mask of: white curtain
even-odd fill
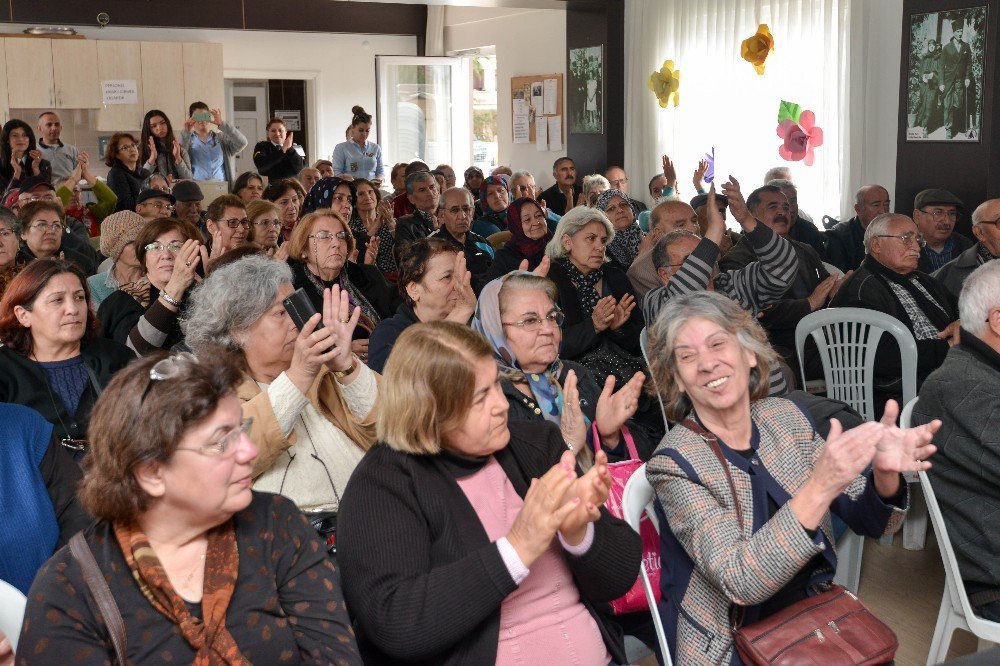
[[[626,168],[632,176],[633,191],[638,194],[651,176],[660,170],[660,155],[669,154],[676,165],[681,198],[687,200],[695,194],[690,178],[700,158],[714,146],[717,184],[731,174],[740,181],[745,195],[763,183],[765,171],[773,166],[789,165],[799,192],[799,205],[819,222],[823,213],[838,217],[850,208],[847,203],[852,194],[848,140],[850,125],[850,56],[851,0],[630,0],[626,5],[626,89],[634,92],[626,96]],[[780,100],[788,100],[814,112],[825,137],[812,166],[783,160],[778,154],[777,115]],[[645,81],[667,59],[672,59],[681,73],[679,106],[661,109]],[[759,24],[767,23],[775,41],[775,51],[767,58],[765,75],[758,76],[751,65],[740,57],[740,42],[756,32]]]

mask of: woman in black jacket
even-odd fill
[[[511,239],[497,251],[486,277],[488,281],[518,269],[523,261],[527,261],[527,270],[534,270],[545,256],[545,247],[554,235],[548,229],[545,211],[533,198],[523,197],[512,202],[508,208],[505,220],[507,229],[511,232]]]
[[[152,157],[152,162],[140,163],[140,147],[133,134],[116,131],[109,140],[105,152],[105,163],[110,169],[107,178],[107,184],[117,197],[115,212],[125,210],[134,211],[136,206],[136,198],[143,187],[143,183],[153,172],[156,167],[156,155]]]
[[[79,267],[70,262],[54,259],[39,259],[30,263],[11,281],[0,304],[0,401],[20,404],[34,409],[54,426],[56,435],[68,448],[84,451],[90,412],[98,396],[113,374],[135,358],[127,348],[110,340],[97,337],[97,320],[92,311],[86,278]]]
[[[613,227],[603,212],[592,208],[576,207],[561,219],[545,252],[553,262],[547,276],[558,288],[558,305],[564,314],[562,358],[579,362],[593,372],[598,382],[602,382],[610,375],[614,375],[618,387],[629,381],[635,372],[644,368],[638,337],[644,325],[641,309],[637,307],[633,288],[624,271],[611,263],[607,263],[606,249],[614,237]]]
[[[346,601],[357,621],[359,647],[366,664],[413,663],[458,664],[504,663],[516,655],[529,663],[562,663],[570,653],[582,664],[625,663],[621,632],[594,607],[623,595],[635,581],[641,556],[639,535],[602,508],[610,484],[605,453],[598,453],[594,467],[581,475],[557,427],[548,423],[507,423],[507,402],[500,389],[492,350],[482,337],[454,321],[413,325],[401,335],[387,365],[377,432],[380,443],[370,450],[355,471],[342,500],[338,520],[339,559]]]
[[[31,127],[24,120],[13,119],[4,124],[0,134],[0,192],[4,193],[5,200],[7,191],[18,187],[22,181],[28,178],[42,176],[51,179],[51,166],[47,160],[43,159],[42,154],[37,148],[35,135]]]

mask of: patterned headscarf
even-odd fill
[[[507,210],[506,222],[507,228],[513,235],[506,245],[517,253],[524,257],[532,257],[542,250],[553,236],[546,224],[546,234],[538,240],[532,240],[525,235],[521,221],[521,213],[525,205],[533,205],[544,213],[544,209],[533,199],[529,197],[523,197],[511,203]]]
[[[551,366],[542,374],[526,373],[520,367],[509,344],[506,339],[499,309],[499,294],[505,280],[511,276],[524,272],[516,271],[488,283],[483,289],[479,297],[477,309],[471,324],[472,329],[482,334],[489,342],[494,351],[501,378],[528,385],[545,419],[559,425],[563,398],[562,389],[558,381],[562,368],[562,362],[557,358]]]
[[[337,177],[325,177],[316,182],[307,195],[301,213],[302,217],[318,209],[330,208],[333,200],[333,194],[339,185],[347,185],[350,189],[352,210],[356,207],[357,195],[353,182]]]
[[[480,190],[472,190],[469,186],[470,177],[477,174],[480,178],[484,177],[483,170],[475,166],[469,166],[464,173],[464,186],[471,191],[475,199],[478,201],[480,196]]]
[[[637,203],[625,193],[615,189],[609,189],[600,194],[596,205],[599,210],[605,212],[612,199],[616,197],[620,198],[629,204],[633,212],[634,219],[632,224],[625,229],[616,229],[614,237],[607,248],[607,253],[623,267],[627,269],[637,257],[640,244],[645,234],[639,226],[637,221],[639,210]]]

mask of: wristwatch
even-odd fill
[[[346,370],[332,370],[333,375],[337,378],[343,378],[348,376],[355,372],[358,366],[358,362],[356,356],[352,354],[351,361],[351,366]]]

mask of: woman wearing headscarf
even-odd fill
[[[527,261],[526,270],[534,270],[541,262],[545,255],[545,246],[553,237],[548,228],[545,212],[533,198],[525,197],[516,200],[508,207],[505,221],[512,238],[502,247],[496,251],[493,263],[486,275],[487,281],[497,278],[521,267],[522,261]]]
[[[138,213],[131,211],[119,211],[108,216],[104,221],[100,238],[100,249],[102,254],[113,262],[111,268],[88,278],[94,307],[98,308],[103,301],[119,288],[131,295],[140,294],[144,297],[148,293],[150,283],[137,259],[135,241],[139,231],[146,221]]]
[[[636,221],[639,210],[637,204],[625,193],[616,189],[608,189],[600,194],[597,200],[596,207],[607,215],[614,229],[614,237],[607,247],[607,252],[610,262],[626,272],[639,253],[640,244],[645,235]]]
[[[510,190],[506,177],[497,175],[488,177],[483,179],[480,191],[479,201],[482,211],[473,223],[472,231],[486,238],[507,228],[506,222],[507,210],[510,200]]]

